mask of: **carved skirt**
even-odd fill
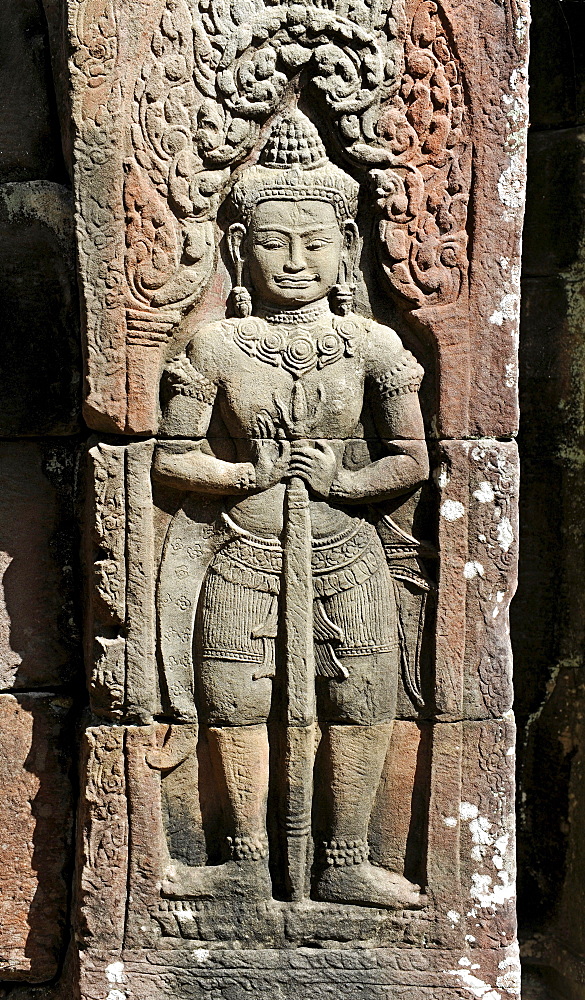
[[[314,601],[314,632],[316,673],[321,677],[342,680],[348,676],[347,661],[354,657],[396,652],[399,645],[395,594],[381,542],[373,526],[357,518],[343,531],[328,538],[314,539],[312,545],[312,566]],[[196,630],[196,657],[258,664],[255,677],[271,677],[275,671],[275,647],[278,634],[279,597],[282,574],[282,546],[278,539],[259,537],[240,530],[239,534],[220,549],[213,559],[203,586]]]

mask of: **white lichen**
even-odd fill
[[[461,502],[453,500],[445,500],[441,506],[440,511],[441,515],[448,521],[455,521],[464,516],[465,508]]]
[[[483,577],[485,572],[483,565],[477,561],[469,561],[464,565],[463,574],[465,579],[469,580],[473,579],[477,576]]]
[[[524,151],[513,153],[510,158],[510,164],[502,173],[498,181],[498,192],[501,202],[509,209],[517,210],[523,207],[526,170],[526,163]]]
[[[439,488],[442,489],[446,488],[450,481],[450,477],[448,467],[445,463],[442,463],[439,468],[434,475],[435,480]]]
[[[478,488],[473,493],[474,498],[483,504],[488,503],[493,501],[495,496],[493,488],[489,481],[480,481]]]
[[[460,818],[465,821],[474,820],[478,816],[479,812],[478,807],[472,803],[466,802],[460,802]]]
[[[498,544],[503,551],[507,553],[514,541],[515,537],[511,523],[508,517],[504,516],[499,522],[497,532]]]
[[[502,1000],[501,995],[488,984],[481,980],[466,968],[460,968],[455,970],[448,970],[445,974],[460,978],[460,985],[464,987],[471,995],[479,1000]]]
[[[509,388],[515,388],[518,381],[518,367],[516,363],[517,362],[505,363],[505,385]]]
[[[106,978],[110,984],[120,984],[124,983],[124,963],[120,961],[116,961],[108,966],[105,971]]]
[[[498,964],[498,969],[503,972],[496,980],[496,985],[512,996],[520,996],[521,988],[521,969],[518,943],[512,946],[512,954],[509,955]]]
[[[460,808],[461,816],[468,824],[472,843],[471,852],[472,860],[483,867],[483,871],[472,872],[469,891],[473,904],[467,916],[476,918],[480,909],[493,909],[504,904],[515,896],[515,886],[513,856],[510,850],[511,840],[510,832],[513,828],[513,815],[507,817],[504,831],[498,831],[488,817],[480,814],[478,807],[468,802],[462,802]],[[484,868],[490,863],[496,874],[492,875]]]
[[[500,301],[499,306],[489,318],[489,322],[494,325],[502,326],[505,320],[515,321],[519,318],[520,302],[520,297],[518,293],[514,292],[509,292],[504,295]]]

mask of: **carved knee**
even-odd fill
[[[393,720],[396,710],[398,675],[398,650],[374,655],[345,657],[342,661],[348,672],[347,678],[341,680],[318,677],[316,682],[319,717],[324,722],[337,722],[358,725],[369,726]]]
[[[254,677],[258,664],[210,659],[202,659],[197,671],[197,690],[200,716],[210,725],[242,726],[266,723],[270,710],[272,694],[272,679],[267,677]]]

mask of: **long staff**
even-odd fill
[[[295,476],[288,483],[286,491],[284,550],[283,556],[284,622],[287,705],[286,730],[286,851],[287,873],[291,898],[300,901],[305,895],[308,844],[311,831],[311,816],[316,715],[313,625],[313,594],[311,560],[311,527],[308,491],[302,479]]]
[[[301,477],[292,476],[286,487],[283,565],[283,609],[287,706],[286,729],[286,860],[289,892],[293,901],[305,898],[307,858],[310,834],[316,721],[315,668],[313,624],[313,593],[311,555],[312,539],[309,498],[306,485]],[[275,396],[274,400],[281,423],[292,440],[309,439],[320,424],[324,413],[325,393],[323,385],[319,383],[316,402],[310,407],[302,382],[296,381],[287,406]]]

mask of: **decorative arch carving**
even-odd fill
[[[265,122],[290,102],[292,90],[311,92],[345,156],[374,182],[380,214],[378,233],[380,262],[393,290],[407,308],[456,301],[466,275],[466,218],[470,176],[469,144],[465,140],[464,102],[460,71],[436,2],[421,0],[408,24],[397,2],[387,11],[336,9],[297,4],[251,5],[244,21],[242,11],[218,11],[184,0],[167,0],[134,91],[131,132],[133,155],[127,159],[125,182],[127,281],[137,306],[185,308],[195,303],[213,273],[215,261],[214,221],[234,167],[253,152]]]

